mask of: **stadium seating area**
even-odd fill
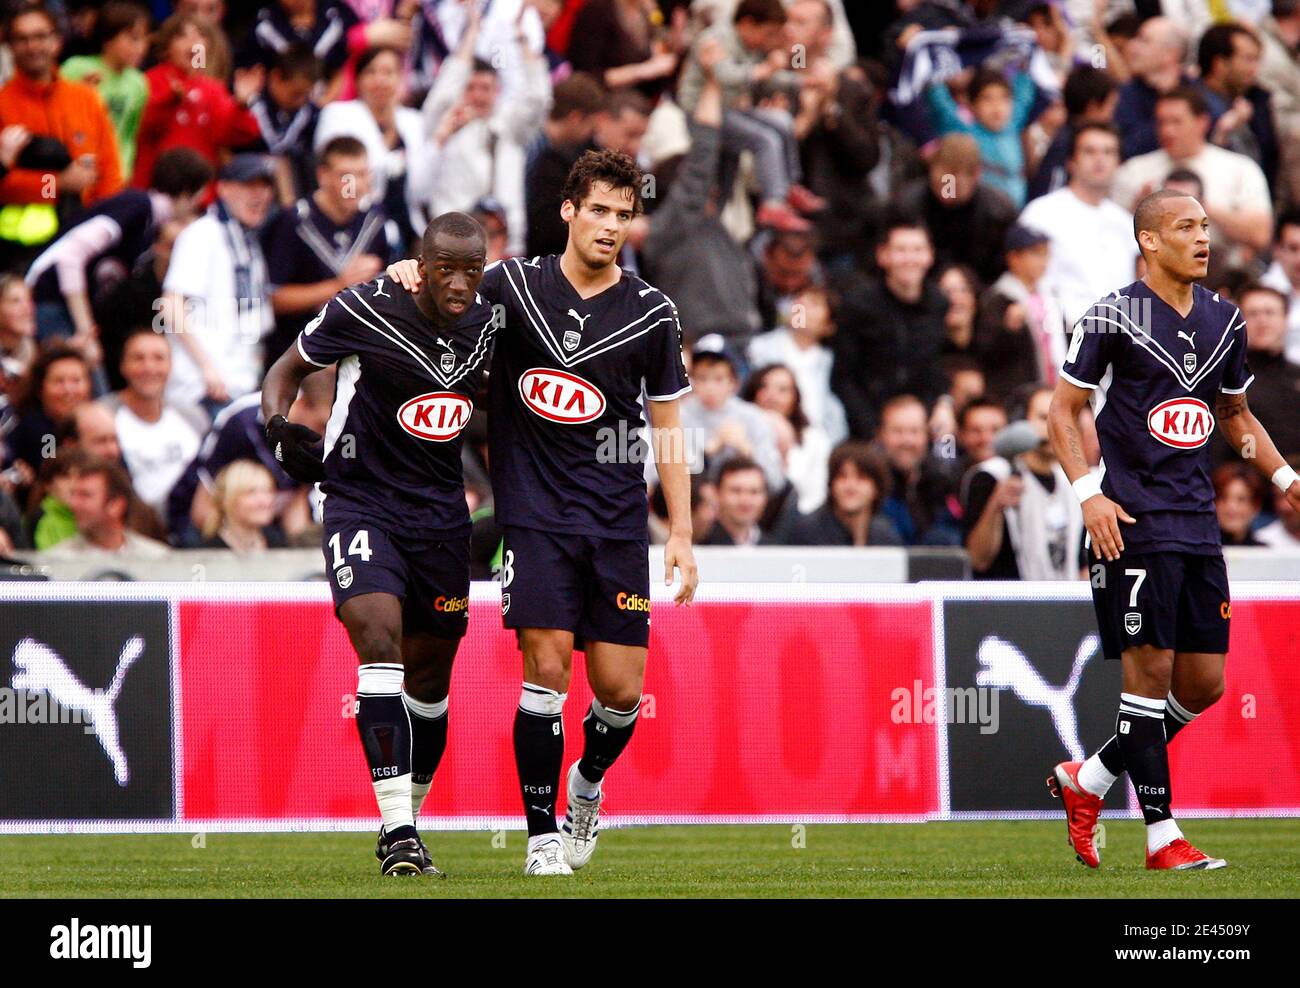
[[[1214,253],[1206,286],[1239,304],[1250,330],[1251,406],[1294,466],[1300,458],[1300,0],[288,0],[258,5],[212,1],[68,3],[6,4],[0,82],[0,556],[28,549],[47,559],[157,557],[199,547],[251,554],[320,544],[317,496],[280,471],[263,438],[257,392],[263,373],[329,298],[411,253],[427,220],[450,209],[471,212],[487,229],[491,259],[563,252],[560,194],[571,164],[591,146],[628,153],[646,171],[646,214],[636,219],[620,262],[676,300],[695,391],[684,401],[697,543],[715,546],[965,546],[976,578],[1022,577],[1013,530],[988,520],[1018,510],[1027,488],[1068,484],[1045,439],[1046,410],[1073,323],[1093,301],[1141,275],[1130,210],[1145,192],[1172,185],[1199,197],[1211,222]],[[1218,513],[1226,545],[1300,549],[1300,515],[1216,439]],[[499,540],[485,467],[486,425],[480,410],[466,434],[465,463],[477,578],[490,578]],[[334,392],[330,370],[309,377],[292,417],[323,432]],[[1057,577],[1079,575],[1076,519],[1048,520]],[[663,541],[665,509],[648,466],[652,539]]]

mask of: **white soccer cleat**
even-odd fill
[[[569,772],[567,783],[567,808],[565,820],[561,826],[561,835],[567,855],[568,862],[573,870],[581,869],[590,859],[594,852],[598,836],[598,822],[600,807],[603,800],[603,791],[590,800],[577,796],[574,791],[574,778],[578,771],[578,763],[574,762]]]
[[[571,875],[573,872],[565,858],[565,849],[558,835],[540,841],[528,851],[523,872],[527,876]]]

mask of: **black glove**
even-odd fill
[[[272,453],[288,475],[301,483],[312,484],[325,479],[320,435],[306,426],[290,422],[282,415],[276,415],[266,424],[266,436]]]

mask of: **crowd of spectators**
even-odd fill
[[[1240,305],[1249,330],[1252,406],[1292,463],[1300,458],[1300,0],[340,0],[84,2],[0,3],[0,555],[26,548],[63,558],[123,552],[146,557],[197,547],[247,553],[319,541],[317,496],[283,473],[266,447],[258,404],[261,375],[329,298],[411,252],[429,218],[451,209],[473,213],[488,232],[490,260],[563,251],[560,191],[572,162],[592,146],[630,154],[646,172],[646,214],[636,219],[619,262],[676,300],[694,390],[683,402],[697,542],[708,545],[965,546],[976,577],[1046,579],[1078,576],[1082,530],[1078,505],[1046,439],[1045,416],[1073,323],[1093,301],[1141,276],[1130,211],[1145,193],[1169,185],[1199,196],[1211,222],[1214,254],[1206,286]],[[1300,518],[1216,439],[1214,480],[1225,545],[1300,548]],[[480,577],[496,550],[480,412],[464,452]],[[335,387],[328,370],[308,378],[292,417],[323,432]],[[648,463],[652,537],[665,531],[663,501]]]

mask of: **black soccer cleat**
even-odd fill
[[[422,874],[424,857],[419,840],[414,837],[393,842],[389,847],[387,855],[381,863],[381,874],[388,876],[417,876]]]
[[[421,873],[427,876],[442,878],[447,877],[433,863],[427,847],[417,835],[417,839],[422,856]],[[375,854],[377,858],[382,864],[389,855],[389,846],[385,829],[381,824],[378,836]]]

